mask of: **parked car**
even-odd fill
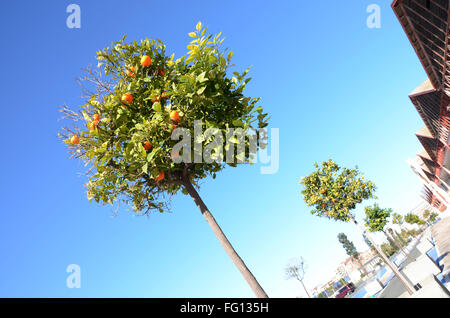
[[[338,291],[336,297],[334,298],[343,298],[349,294],[349,293],[353,293],[355,291],[355,287],[353,283],[349,283],[343,287]]]

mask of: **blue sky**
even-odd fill
[[[252,65],[247,95],[261,97],[261,104],[272,116],[270,127],[280,129],[280,168],[275,175],[261,175],[257,165],[225,169],[217,178],[203,182],[200,193],[228,237],[268,294],[273,297],[292,297],[303,294],[300,285],[284,280],[283,269],[290,258],[303,256],[310,266],[305,283],[310,287],[327,280],[338,263],[347,257],[335,236],[344,231],[361,251],[367,248],[354,225],[333,222],[311,216],[300,193],[299,178],[311,171],[314,163],[332,158],[348,167],[358,166],[378,187],[379,204],[405,214],[418,199],[420,184],[405,162],[421,148],[414,134],[423,124],[407,95],[427,77],[387,1],[275,1],[197,1],[75,1],[81,8],[81,29],[66,28],[68,1],[26,1],[5,3],[0,13],[0,33],[3,44],[0,51],[3,122],[0,128],[2,154],[0,158],[2,203],[0,229],[0,297],[253,297],[253,293],[224,251],[190,198],[179,194],[172,200],[172,213],[153,215],[148,218],[136,217],[123,206],[115,218],[110,207],[91,204],[86,199],[82,164],[69,158],[67,150],[56,136],[60,126],[58,108],[65,103],[72,106],[81,104],[81,92],[75,80],[87,64],[95,64],[95,52],[128,34],[128,40],[159,37],[177,57],[185,54],[189,33],[200,20],[213,33],[221,32],[226,38],[224,45],[234,51],[234,62],[240,71]],[[81,268],[81,289],[66,288],[66,266],[77,263]],[[381,6],[381,29],[368,29],[366,7],[373,2]],[[355,213],[362,218],[362,207]]]

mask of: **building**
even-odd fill
[[[427,73],[428,79],[418,86],[409,96],[425,125],[415,134],[423,147],[414,159],[408,161],[409,165],[425,184],[421,195],[424,200],[441,212],[445,212],[450,203],[450,160],[449,143],[450,121],[450,59],[449,0],[394,0],[391,5],[422,65]]]

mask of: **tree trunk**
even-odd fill
[[[411,261],[415,261],[409,254],[405,252],[402,246],[395,237],[394,235],[390,235],[385,231],[383,229],[383,233],[387,236],[385,237],[390,237],[393,242],[396,246],[405,256],[406,257]]]
[[[307,290],[305,284],[304,286],[303,280],[300,280],[301,283],[308,297],[308,298],[312,298],[311,297]]]
[[[196,190],[193,186],[189,179],[185,178],[184,182],[183,184],[189,194],[192,198],[202,214],[218,239],[222,246],[225,250],[235,265],[241,273],[255,294],[259,298],[268,298],[268,296],[240,257],[235,250],[221,229]]]
[[[381,250],[378,246],[372,239],[371,237],[362,226],[358,223],[354,217],[350,213],[350,217],[353,222],[358,226],[363,233],[369,240],[375,248],[380,256],[388,267],[392,270],[394,274],[399,280],[403,285],[408,293],[411,295],[414,293],[414,287],[408,282],[404,276],[398,269]]]

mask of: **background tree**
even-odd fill
[[[388,243],[383,243],[381,244],[381,248],[383,252],[386,256],[390,257],[395,254],[395,253],[397,250],[394,245],[391,244],[391,242],[386,242]]]
[[[365,268],[360,259],[360,254],[357,250],[353,243],[348,238],[344,233],[339,233],[338,235],[338,239],[339,241],[342,245],[345,250],[347,255],[354,258],[358,263],[360,266],[361,272],[363,276],[367,276],[367,272]]]
[[[395,212],[393,212],[392,215],[392,223],[397,225],[399,226],[401,230],[403,230],[403,226],[404,220],[403,216]]]
[[[286,277],[287,279],[291,279],[293,278],[299,281],[303,287],[308,297],[311,298],[311,297],[303,281],[306,273],[307,266],[305,261],[302,256],[300,259],[291,261],[291,263],[286,267],[285,271]]]
[[[216,177],[216,173],[228,166],[251,162],[254,153],[250,151],[240,152],[241,157],[229,162],[215,160],[211,162],[194,160],[210,144],[228,132],[227,127],[240,127],[246,132],[258,134],[259,129],[267,126],[267,116],[257,104],[259,99],[245,96],[242,92],[250,79],[247,75],[248,69],[241,73],[235,72],[229,76],[233,52],[227,52],[221,46],[223,39],[219,36],[205,35],[206,30],[199,21],[195,32],[188,33],[192,40],[188,46],[188,53],[176,60],[166,54],[166,47],[162,41],[145,39],[139,42],[126,43],[124,38],[101,51],[97,52],[98,70],[88,68],[86,76],[82,80],[86,103],[77,111],[64,107],[61,111],[74,124],[69,128],[65,126],[60,134],[73,157],[82,159],[89,167],[87,174],[90,178],[86,185],[88,198],[102,204],[111,204],[122,201],[131,206],[134,212],[143,215],[156,211],[163,212],[168,209],[168,199],[180,191],[191,196],[227,253],[258,297],[268,297],[263,289],[234,249],[197,192],[198,182],[209,176]],[[208,137],[203,136],[194,142],[200,144],[200,153],[194,144],[194,152],[189,146],[179,151],[175,149],[177,129],[182,127],[194,136],[194,121],[201,121],[200,129],[212,129],[217,133]],[[249,141],[246,137],[243,141],[235,139],[236,146],[243,142],[246,150],[250,147]],[[217,152],[227,150],[225,145],[214,148]]]
[[[401,243],[397,242],[396,238],[393,236],[391,237],[386,230],[386,227],[389,222],[389,218],[392,213],[392,209],[382,209],[375,203],[374,205],[369,207],[365,207],[365,214],[366,216],[364,220],[365,221],[365,225],[369,230],[371,232],[382,232],[393,246],[395,250],[400,250],[405,256],[411,260],[414,260],[402,249]]]
[[[396,241],[398,241],[400,245],[401,246],[403,247],[407,245],[407,243],[404,239],[398,232],[391,228],[386,229],[391,236],[396,238]]]
[[[439,215],[435,212],[431,213],[428,219],[430,223],[434,223],[437,219]]]
[[[372,182],[364,180],[357,168],[351,169],[341,167],[331,159],[319,165],[315,162],[315,169],[311,174],[303,178],[299,183],[305,187],[301,192],[307,205],[314,208],[311,211],[312,214],[329,219],[346,222],[350,221],[354,222],[371,241],[384,261],[399,279],[405,287],[409,294],[414,293],[414,288],[403,276],[398,270],[396,266],[387,258],[361,225],[356,220],[351,211],[355,209],[356,205],[369,198],[374,198],[375,185]]]
[[[416,224],[420,226],[425,224],[425,221],[421,219],[418,215],[412,213],[408,213],[404,218],[405,222],[409,223],[410,224]]]
[[[431,216],[431,211],[427,209],[423,212],[423,219],[427,222],[429,218],[430,214]]]

